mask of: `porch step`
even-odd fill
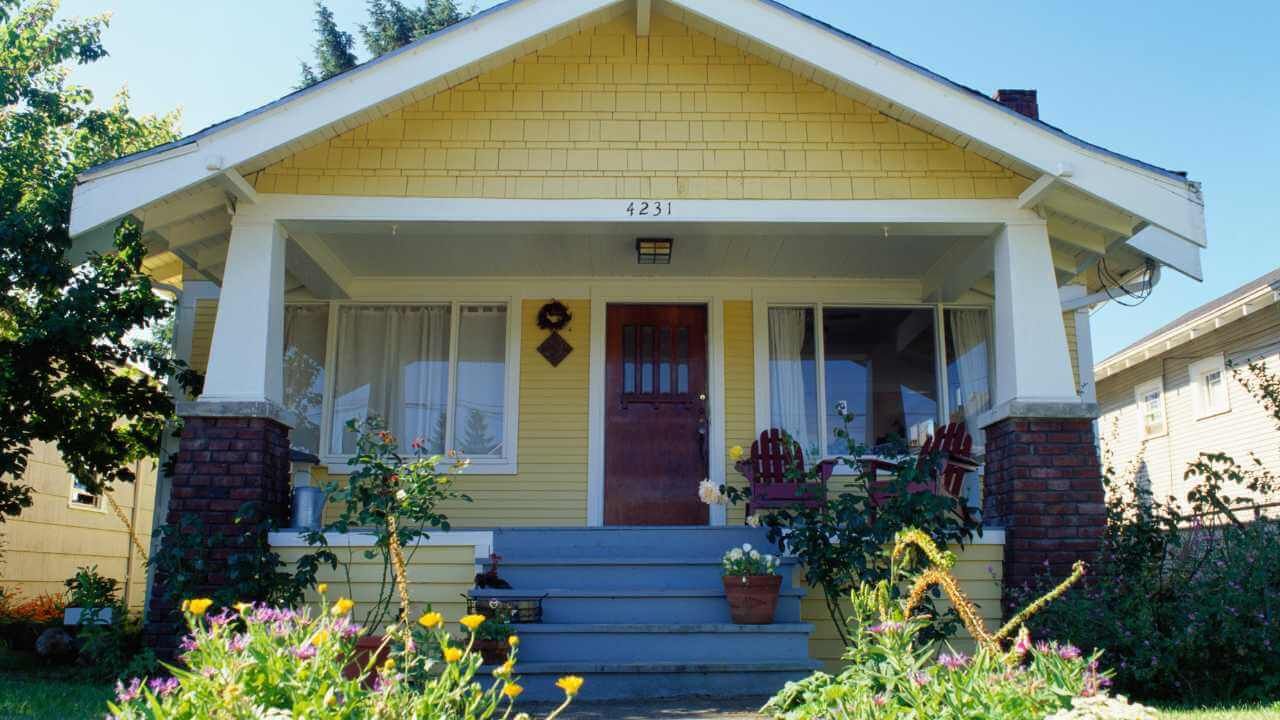
[[[729,623],[663,624],[585,623],[578,624],[543,623],[515,625],[521,640],[519,658],[521,662],[665,662],[669,663],[730,662],[747,658],[759,658],[777,661],[808,660],[808,639],[813,627],[806,623],[778,623],[766,625],[737,625]]]
[[[617,589],[605,590],[565,589],[547,589],[543,604],[543,623],[730,623],[730,616],[722,587],[711,588]],[[777,622],[800,622],[800,602],[806,593],[803,589],[785,586],[780,594],[775,618]],[[486,595],[497,597],[509,596],[520,597],[528,594],[518,590],[502,591],[486,591]]]
[[[581,697],[586,700],[639,699],[691,696],[732,697],[766,694],[783,686],[786,682],[802,679],[821,667],[821,662],[806,660],[794,661],[700,662],[632,662],[610,663],[556,662],[523,662],[523,654],[516,667],[516,675],[524,691],[520,701],[537,702],[558,702],[564,699],[563,691],[555,686],[556,679],[566,675],[577,675],[585,679]]]
[[[647,527],[563,528],[518,528],[494,530],[494,545],[504,561],[547,557],[603,558],[640,555],[660,557],[721,557],[729,548],[748,543],[763,553],[779,554],[777,548],[768,542],[766,529],[741,526],[731,527]]]
[[[722,588],[722,562],[720,555],[696,557],[687,553],[675,556],[553,557],[523,557],[512,560],[504,558],[498,572],[514,589],[531,591],[538,588],[583,589],[606,591],[624,589]],[[796,566],[794,558],[782,558],[780,573],[790,579]]]

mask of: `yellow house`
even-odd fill
[[[138,478],[133,484],[118,484],[114,489],[97,495],[86,492],[64,465],[55,444],[36,443],[23,481],[33,488],[33,505],[0,526],[0,587],[22,599],[44,594],[61,595],[66,589],[63,582],[74,575],[79,567],[96,566],[99,574],[119,581],[120,598],[132,609],[143,608],[146,586],[146,560],[150,539],[156,489],[156,468],[152,460],[137,462],[133,468]]]
[[[1280,467],[1280,429],[1275,416],[1242,384],[1239,373],[1249,378],[1247,365],[1260,362],[1271,374],[1280,371],[1280,306],[1276,305],[1280,271],[1272,271],[1175,319],[1100,362],[1094,370],[1100,408],[1099,443],[1120,478],[1133,478],[1156,499],[1175,498],[1185,506],[1186,494],[1198,480],[1184,477],[1188,466],[1203,453],[1226,453],[1248,468],[1256,459],[1262,468]],[[1276,498],[1230,487],[1228,494],[1242,504],[1274,512]]]
[[[945,423],[965,423],[986,469],[967,489],[989,527],[965,570],[990,616],[999,616],[999,575],[1021,583],[1066,544],[1084,553],[1101,532],[1101,486],[1094,443],[1087,323],[1071,305],[1103,292],[1096,265],[1129,276],[1153,263],[1198,277],[1205,238],[1200,187],[1183,176],[1098,147],[1038,121],[1034,91],[1002,91],[994,100],[769,0],[512,0],[337,77],[170,144],[92,169],[80,177],[71,218],[78,251],[99,247],[122,215],[140,217],[157,253],[184,268],[178,347],[208,373],[203,396],[180,407],[187,420],[175,475],[162,481],[169,514],[198,511],[214,527],[243,499],[260,499],[285,518],[289,443],[317,454],[321,477],[345,475],[352,444],[345,421],[381,415],[400,438],[472,458],[462,486],[475,501],[446,509],[453,524],[471,534],[432,537],[417,589],[440,603],[467,589],[473,560],[496,550],[514,583],[546,595],[547,623],[522,630],[527,673],[569,669],[593,675],[605,697],[650,692],[656,678],[673,691],[740,692],[745,682],[763,690],[840,655],[815,593],[789,587],[776,623],[755,631],[726,623],[716,576],[723,547],[759,536],[736,509],[700,503],[699,481],[738,482],[726,451],[776,427],[799,439],[809,461],[833,455],[837,403],[853,413],[852,436],[872,447],[895,435],[917,444]],[[279,532],[270,541],[291,557],[297,536]],[[1055,523],[1064,503],[1079,517]]]

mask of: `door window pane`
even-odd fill
[[[315,453],[319,452],[320,427],[323,409],[324,367],[329,310],[328,305],[286,305],[285,314],[283,370],[284,374],[284,405],[298,417],[299,425],[290,431],[290,445]]]
[[[507,311],[503,305],[464,305],[460,307],[456,380],[454,448],[470,457],[501,456],[503,445]]]
[[[959,310],[947,309],[945,313],[946,355],[950,404],[950,422],[966,422],[971,435],[977,429],[976,416],[991,408],[994,372],[990,318],[988,310]]]
[[[775,307],[768,310],[770,395],[771,425],[785,431],[801,444],[807,457],[820,456],[817,396],[816,347],[814,332],[814,312],[812,308],[793,308]]]

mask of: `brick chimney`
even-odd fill
[[[1033,89],[1001,89],[996,91],[994,99],[998,102],[1025,116],[1039,120],[1037,95],[1037,91]]]

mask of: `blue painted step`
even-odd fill
[[[533,558],[581,558],[644,555],[654,557],[706,557],[721,558],[728,549],[748,543],[762,552],[778,554],[777,548],[768,542],[766,529],[738,526],[734,527],[615,527],[593,528],[522,528],[494,530],[494,548],[506,561]]]
[[[540,588],[611,590],[634,588],[657,589],[684,588],[722,588],[722,566],[720,557],[615,556],[611,557],[553,557],[504,559],[499,574],[517,590],[534,591]],[[795,567],[795,559],[783,558],[781,571],[785,579],[791,578]]]
[[[555,680],[565,675],[578,675],[585,679],[579,700],[587,702],[614,699],[642,699],[688,696],[733,697],[770,695],[788,682],[803,679],[822,664],[815,661],[744,661],[717,663],[594,663],[568,662],[526,663],[520,660],[515,667],[519,682],[525,690],[520,699],[524,702],[558,702],[564,699],[563,691],[555,687]]]
[[[631,589],[617,588],[606,590],[574,589],[550,589],[537,591],[547,593],[542,603],[543,623],[730,623],[730,614],[722,587],[706,588]],[[792,587],[784,587],[780,595],[774,622],[787,623],[800,621],[800,603],[806,591]],[[485,591],[490,597],[523,596],[520,590],[505,591]]]
[[[529,662],[580,661],[602,662],[729,662],[745,658],[779,660],[808,660],[808,638],[813,626],[805,623],[758,625],[708,624],[544,624],[520,624],[515,627],[521,639],[518,659]]]

